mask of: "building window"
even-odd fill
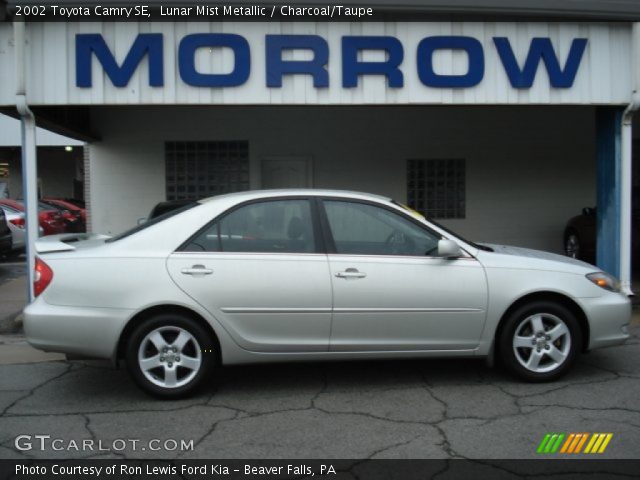
[[[436,219],[465,219],[466,207],[465,195],[466,191],[466,164],[464,159],[409,159],[407,163],[407,202],[410,207],[428,217]]]
[[[249,168],[248,141],[184,142],[172,141],[165,143],[166,181],[166,194],[167,200],[187,199],[197,199],[227,193],[246,190],[250,189],[249,178]]]

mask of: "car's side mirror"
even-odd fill
[[[445,258],[457,258],[462,256],[462,251],[458,244],[451,240],[447,239],[441,239],[438,243],[438,256]]]

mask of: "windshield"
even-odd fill
[[[464,238],[455,232],[452,231],[438,222],[430,218],[428,219],[423,215],[415,210],[399,202],[392,200],[395,205],[399,206],[409,213],[413,216],[418,218],[422,220],[426,220],[430,223],[434,225],[447,233],[461,240],[475,248],[485,251],[493,251],[493,249],[487,246],[475,243]]]
[[[123,232],[117,235],[106,240],[105,242],[108,243],[114,242],[122,239],[146,229],[147,228],[157,224],[167,219],[190,209],[200,204],[194,202],[180,208],[169,211],[159,216],[149,220],[142,224],[130,229]]]

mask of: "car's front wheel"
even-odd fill
[[[519,377],[528,381],[539,382],[555,380],[565,374],[574,362],[582,344],[582,336],[579,324],[573,313],[562,305],[550,302],[536,302],[517,309],[506,320],[499,339],[499,352],[504,365]]]
[[[146,320],[133,331],[127,345],[126,358],[128,367],[135,381],[142,389],[156,396],[167,398],[179,398],[190,394],[197,389],[215,364],[215,347],[210,335],[204,328],[191,318],[184,315],[171,313],[157,315]]]

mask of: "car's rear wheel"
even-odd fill
[[[202,383],[215,364],[215,346],[210,334],[199,324],[191,318],[185,315],[171,313],[157,315],[146,320],[133,331],[127,344],[126,357],[128,367],[136,383],[144,390],[156,396],[167,398],[177,398],[186,396],[194,392]]]
[[[524,380],[538,382],[555,380],[565,374],[573,364],[582,345],[582,336],[579,324],[573,313],[562,305],[551,302],[535,302],[517,309],[506,320],[499,339],[499,350],[502,361],[509,370]]]
[[[576,259],[581,259],[581,244],[580,239],[575,231],[569,231],[565,237],[565,254],[570,257]]]

